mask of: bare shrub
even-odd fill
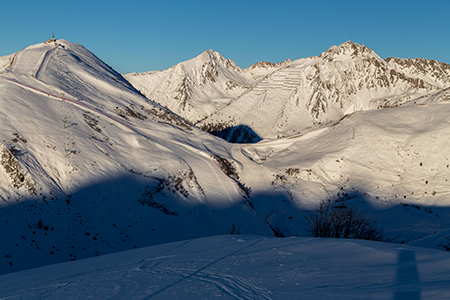
[[[446,242],[442,244],[440,244],[437,246],[444,248],[444,250],[449,251],[450,251],[450,237],[446,236],[446,238],[445,236]]]
[[[218,164],[220,168],[225,174],[231,178],[238,180],[239,180],[239,176],[237,172],[236,168],[233,163],[226,159],[220,156],[213,154],[213,157]]]
[[[213,157],[222,171],[230,178],[234,181],[235,181],[238,186],[245,194],[248,199],[250,196],[251,188],[247,186],[239,180],[239,176],[236,168],[234,164],[228,160],[220,156],[213,154]],[[252,204],[253,203],[249,202],[249,205],[254,209]]]
[[[305,217],[307,225],[307,230],[313,237],[336,238],[358,239],[380,241],[388,241],[384,236],[383,229],[377,226],[377,221],[371,218],[366,216],[366,211],[355,207],[349,208],[345,206],[334,206],[332,202],[329,200],[321,203],[319,208],[317,210],[308,212]]]

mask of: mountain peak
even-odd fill
[[[181,63],[181,64],[186,65],[190,65],[191,70],[192,69],[200,68],[204,69],[207,64],[212,67],[218,71],[219,66],[220,66],[226,69],[230,68],[239,73],[241,72],[241,70],[234,61],[224,57],[223,55],[216,51],[212,49],[208,49],[192,59]]]
[[[365,45],[356,43],[349,40],[350,41],[347,41],[338,46],[340,48],[353,48],[351,49],[363,48],[367,49],[367,47]]]
[[[214,60],[221,61],[225,61],[225,59],[219,52],[215,51],[212,49],[208,49],[200,54],[195,58],[193,59],[198,59],[202,61],[203,62]]]
[[[207,49],[209,50],[204,51],[204,53],[208,53],[209,55],[216,56],[222,56],[220,53],[212,49]]]
[[[257,69],[264,69],[275,68],[283,66],[291,62],[291,61],[289,58],[284,61],[277,63],[273,63],[266,61],[260,61],[248,67],[248,69],[252,70]]]
[[[319,55],[319,57],[329,60],[329,61],[351,59],[356,57],[369,55],[373,56],[374,55],[378,57],[373,50],[369,49],[365,45],[356,43],[351,41],[346,41],[348,42],[343,43],[338,46],[332,46],[326,51]]]

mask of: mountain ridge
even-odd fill
[[[216,102],[217,94],[203,95],[204,101],[195,103],[194,99],[199,96],[193,92],[204,88],[192,81],[187,89],[191,92],[188,97],[182,98],[185,104],[188,98],[193,102],[189,109],[195,109],[196,115],[186,113],[186,106],[173,107],[180,97],[175,97],[175,103],[168,100],[171,96],[152,95],[148,94],[150,98],[154,97],[155,101],[172,109],[178,114],[205,130],[219,134],[224,129],[223,139],[229,140],[234,136],[253,134],[262,138],[274,138],[286,136],[317,124],[339,119],[346,114],[359,110],[376,109],[401,105],[417,98],[431,94],[450,86],[448,64],[425,60],[406,61],[399,59],[382,59],[372,50],[363,45],[349,41],[337,46],[333,46],[318,56],[273,64],[265,62],[257,63],[242,71],[254,75],[251,71],[258,69],[263,71],[253,78],[253,83],[248,84],[235,95],[228,94],[227,102]],[[147,84],[144,78],[137,84],[134,76],[124,76],[141,90]],[[206,110],[202,108],[203,103],[209,104],[214,103],[215,110]],[[249,128],[242,132],[233,132],[239,128],[244,127]]]

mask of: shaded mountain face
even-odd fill
[[[231,63],[233,72],[218,71],[231,69],[223,62],[228,61],[203,54],[188,63],[181,63],[168,70],[139,74],[125,75],[128,80],[150,98],[161,104],[170,108],[202,129],[215,133],[227,130],[227,135],[220,135],[230,141],[233,136],[250,136],[255,135],[261,138],[273,138],[288,136],[314,126],[337,120],[344,115],[356,111],[399,106],[439,92],[450,86],[450,79],[449,65],[430,60],[420,59],[410,60],[389,58],[385,61],[373,51],[364,46],[351,42],[347,42],[338,46],[334,46],[318,56],[275,64],[264,62],[258,63],[244,70]],[[199,63],[192,64],[201,57],[210,61],[202,63],[225,67],[217,68],[212,83],[222,80],[222,84],[215,84],[214,89],[208,88],[198,80],[193,82],[191,73],[202,74]],[[179,87],[177,91],[188,91],[183,98],[169,90],[159,93],[149,93],[156,87],[169,84]],[[175,79],[171,74],[184,65],[184,75]],[[234,86],[235,82],[240,82],[239,89],[230,90],[229,86]],[[254,142],[259,139],[248,138],[237,142]],[[243,126],[251,130],[242,133]],[[187,72],[189,66],[196,66]],[[240,131],[232,134],[235,129]],[[186,107],[187,100],[190,105]],[[205,75],[201,78],[209,78]]]

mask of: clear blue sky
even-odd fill
[[[333,45],[337,45],[349,40],[366,45],[384,58],[391,56],[410,58],[422,57],[450,63],[450,0],[408,1],[330,1],[326,0],[295,1],[271,0],[248,1],[244,0],[202,1],[197,0],[185,1],[173,0],[148,1],[58,0],[0,0],[0,56],[7,55],[50,38],[53,30],[56,37],[82,44],[119,72],[124,73],[166,69],[177,63],[194,57],[210,48],[233,60],[242,68],[262,60],[276,62],[318,55]]]

